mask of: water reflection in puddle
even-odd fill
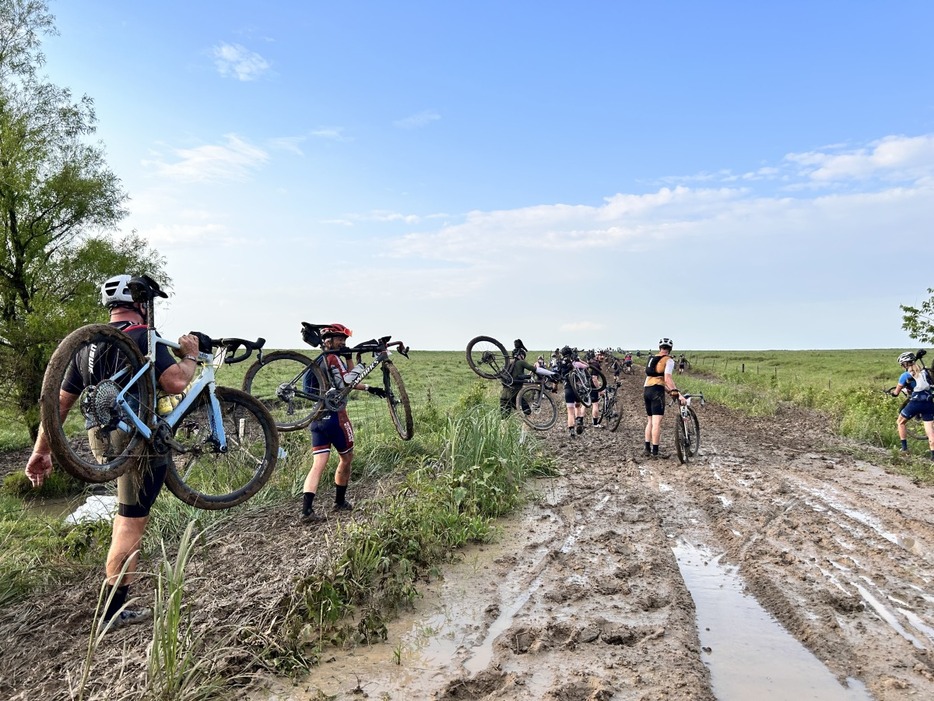
[[[772,618],[753,597],[745,594],[741,580],[734,571],[721,565],[718,557],[680,541],[673,549],[682,575],[695,603],[697,622],[701,644],[705,651],[704,661],[710,670],[713,690],[719,701],[743,701],[754,698],[758,701],[870,701],[871,697],[859,680],[848,680],[849,688],[842,686],[825,666]]]

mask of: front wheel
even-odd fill
[[[505,348],[499,341],[491,337],[479,336],[470,340],[466,349],[466,357],[468,365],[476,374],[485,379],[504,379],[509,376],[508,369],[509,357]]]
[[[601,421],[609,431],[614,432],[618,429],[623,415],[618,400],[616,388],[610,388],[604,393],[602,405]]]
[[[95,324],[79,328],[64,338],[53,354],[45,372],[40,398],[41,424],[56,462],[71,475],[82,480],[95,483],[110,481],[120,476],[133,464],[146,445],[145,439],[127,420],[126,412],[117,404],[117,396],[146,363],[136,344],[124,332],[105,324]],[[131,408],[147,425],[152,418],[153,392],[149,375],[145,374],[134,383],[126,398]],[[73,442],[66,435],[63,423],[63,401],[79,408],[86,428],[87,443],[82,439]]]
[[[556,424],[558,414],[555,402],[548,392],[544,391],[540,385],[525,385],[516,396],[515,404],[519,416],[527,425],[536,430],[548,430]]]
[[[386,398],[391,418],[399,436],[404,440],[410,440],[414,434],[413,421],[409,399],[400,374],[394,364],[386,360],[383,364],[383,381]]]
[[[688,450],[684,419],[679,415],[676,420],[675,425],[675,443],[677,456],[681,464],[685,464],[691,455]]]
[[[279,431],[287,432],[305,428],[323,410],[323,397],[329,386],[319,366],[308,357],[296,351],[277,351],[265,355],[262,362],[257,361],[247,370],[242,387],[244,391],[253,396],[269,411]]]
[[[194,507],[209,510],[225,509],[241,504],[259,491],[271,477],[278,457],[279,443],[272,416],[258,400],[241,390],[216,386],[215,393],[220,409],[220,417],[216,417],[207,389],[203,392],[174,428],[174,440],[183,446],[184,452],[173,452],[166,478],[166,485],[180,500]],[[222,450],[217,428],[222,426],[227,449]]]
[[[698,418],[693,408],[687,407],[688,416],[684,421],[685,426],[686,444],[691,458],[698,454],[700,445],[700,428]]]

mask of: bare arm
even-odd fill
[[[48,439],[41,424],[31,456],[28,460],[25,472],[34,488],[41,487],[45,479],[51,474],[53,469],[51,457],[51,451]],[[60,418],[63,425],[71,409],[78,397],[77,395],[61,390],[59,396]]]

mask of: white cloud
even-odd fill
[[[290,152],[300,156],[304,155],[300,145],[307,139],[300,137],[278,137],[267,140],[270,148],[278,150]]]
[[[222,42],[212,48],[212,53],[217,70],[222,77],[232,77],[243,82],[255,80],[270,70],[270,63],[258,53],[250,51],[241,45]]]
[[[440,114],[432,110],[426,110],[393,122],[393,125],[398,128],[409,129],[422,128],[433,122],[441,119]]]
[[[785,160],[800,167],[800,175],[816,182],[823,183],[850,180],[862,180],[877,177],[887,180],[913,180],[934,175],[934,135],[925,135],[917,137],[889,136],[863,147],[849,150],[836,149],[832,152],[820,151],[787,154]]]
[[[321,139],[342,142],[348,142],[354,140],[345,134],[343,127],[323,127],[314,130],[311,132],[311,136]]]
[[[224,144],[208,144],[188,149],[174,149],[171,154],[178,160],[167,162],[161,159],[143,161],[143,165],[155,168],[158,174],[168,179],[185,182],[203,182],[233,180],[245,181],[252,172],[268,160],[268,154],[262,149],[252,145],[233,134],[227,134]]]

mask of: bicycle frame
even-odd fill
[[[372,352],[374,356],[373,360],[365,366],[362,372],[349,383],[345,383],[343,388],[330,387],[318,395],[312,394],[296,388],[294,394],[305,399],[316,400],[320,397],[325,400],[325,408],[329,411],[339,411],[346,403],[346,399],[350,392],[360,385],[367,376],[377,367],[388,360],[394,352],[397,352],[407,357],[408,348],[401,341],[387,342],[381,339],[375,346],[368,346],[364,344],[353,348],[337,350],[323,350],[318,358],[330,355],[352,355],[356,353],[358,364],[363,353]],[[306,371],[302,371],[295,379],[296,382]],[[325,378],[330,382],[330,376]],[[396,347],[396,351],[391,348]]]
[[[146,360],[144,364],[117,395],[116,402],[124,414],[129,420],[129,424],[121,420],[117,425],[118,429],[127,432],[134,428],[150,443],[161,421],[170,428],[174,427],[207,387],[212,410],[212,435],[217,439],[220,452],[226,452],[227,444],[222,421],[218,421],[217,417],[221,416],[221,409],[215,393],[215,363],[223,363],[227,348],[220,347],[215,355],[199,351],[198,362],[201,367],[201,372],[181,401],[169,414],[159,417],[156,411],[157,397],[153,396],[153,405],[147,408],[155,419],[152,428],[132,409],[126,395],[144,375],[148,374],[153,388],[158,389],[155,375],[154,352],[147,353]],[[181,348],[178,343],[159,337],[150,323],[147,328],[148,348],[153,349],[160,345],[175,349]]]

